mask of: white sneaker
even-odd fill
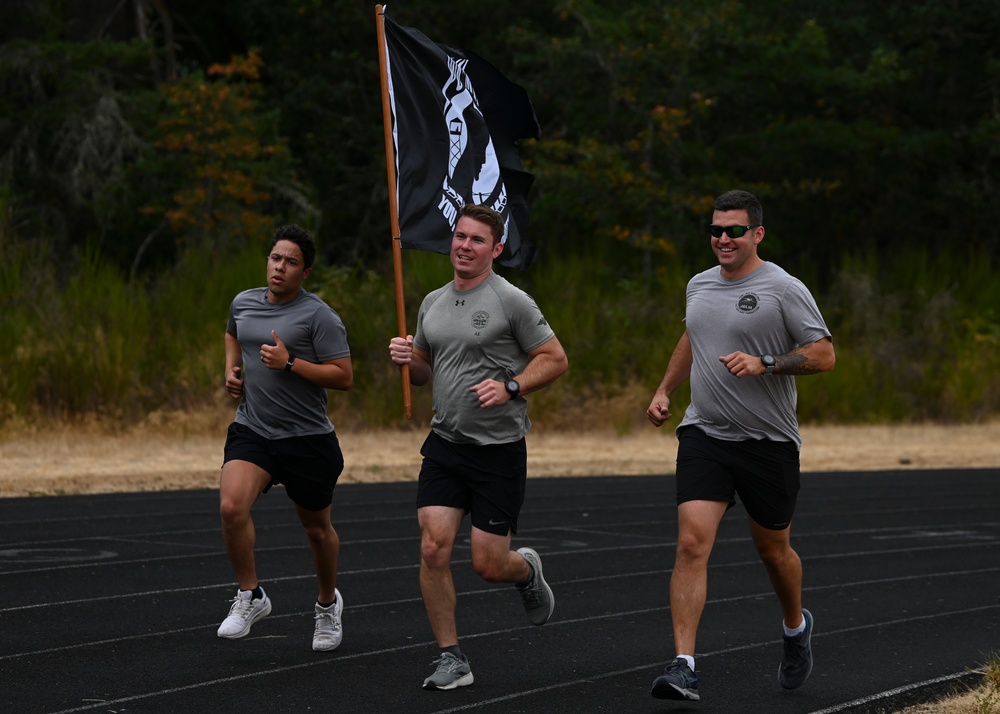
[[[339,591],[335,588],[336,601],[326,609],[317,603],[315,607],[315,627],[312,647],[314,651],[329,651],[337,648],[341,643],[343,636],[341,619],[343,610],[343,599]]]
[[[252,625],[272,612],[271,602],[261,587],[262,598],[252,598],[252,591],[239,590],[233,601],[229,615],[221,624],[217,633],[219,637],[234,639],[240,638],[248,634]]]

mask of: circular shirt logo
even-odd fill
[[[476,330],[480,330],[486,327],[489,321],[489,314],[485,311],[476,311],[472,316],[472,325]]]
[[[745,314],[750,314],[758,310],[759,306],[759,299],[754,293],[746,293],[739,298],[736,306],[738,311]]]

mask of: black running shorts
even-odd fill
[[[300,507],[310,511],[320,511],[331,505],[334,487],[345,465],[338,438],[335,433],[278,439],[268,439],[258,434],[248,427],[234,422],[229,426],[223,461],[240,460],[250,462],[265,470],[271,477],[271,482],[265,489],[265,494],[274,484],[283,484],[289,498]]]
[[[783,530],[789,526],[794,512],[800,484],[799,451],[794,443],[764,440],[726,441],[711,437],[695,426],[687,426],[679,430],[676,477],[678,504],[694,500],[722,501],[734,506],[738,495],[749,516],[762,527],[774,530]]]
[[[519,513],[525,497],[527,464],[525,439],[503,444],[481,445],[452,443],[431,431],[420,450],[423,459],[418,482],[417,507],[438,506],[461,508],[471,515],[472,525],[481,530],[501,536],[516,532]]]

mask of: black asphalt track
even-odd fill
[[[437,653],[420,600],[417,577],[418,537],[414,510],[415,484],[341,485],[335,492],[334,522],[342,541],[339,586],[345,602],[343,646],[331,654],[310,650],[315,586],[307,546],[288,499],[277,488],[256,504],[258,571],[275,609],[242,640],[225,641],[214,634],[236,590],[220,535],[215,491],[0,499],[0,711],[18,714],[66,712],[574,712],[823,713],[888,711],[975,680],[973,672],[1000,648],[1000,469],[804,474],[792,542],[805,563],[804,604],[815,614],[815,670],[804,688],[786,693],[775,681],[781,653],[779,608],[747,534],[745,513],[739,505],[727,514],[710,564],[709,597],[699,632],[699,702],[667,702],[650,698],[650,685],[672,654],[668,584],[675,548],[676,510],[671,476],[531,479],[515,545],[536,547],[557,600],[555,615],[543,628],[529,625],[513,586],[488,585],[475,576],[467,555],[467,522],[454,564],[461,645],[472,661],[475,685],[450,692],[431,692],[419,687]]]

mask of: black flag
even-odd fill
[[[527,193],[535,178],[523,169],[516,146],[520,138],[540,138],[540,126],[525,91],[476,54],[434,43],[417,30],[398,25],[383,12],[396,168],[396,185],[401,243],[403,247],[449,254],[458,208],[467,203],[485,205],[498,211],[506,220],[505,248],[498,261],[502,265],[524,269],[534,260],[536,250],[527,240]]]

